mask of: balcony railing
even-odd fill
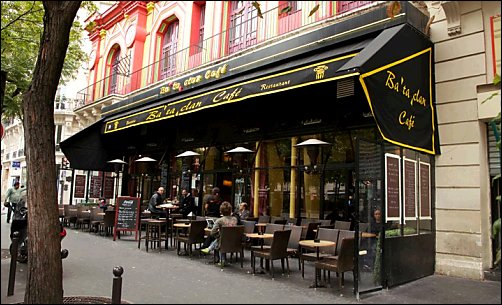
[[[94,83],[77,93],[77,101],[76,109],[113,95],[124,95],[166,79],[171,78],[191,70],[240,52],[244,52],[251,47],[270,41],[278,37],[334,16],[338,13],[356,9],[372,2],[373,1],[355,1],[319,2],[320,6],[312,16],[308,16],[314,5],[307,7],[301,6],[302,2],[297,1],[299,7],[288,7],[287,3],[265,12],[260,17],[255,13],[248,14],[250,18],[224,31],[206,39],[197,45],[193,45],[170,54],[149,65],[131,73],[117,71],[111,75]],[[331,7],[332,3],[337,3],[337,7]]]

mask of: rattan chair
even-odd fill
[[[251,250],[251,262],[253,270],[253,274],[255,274],[255,258],[259,257],[271,262],[270,263],[270,269],[271,277],[274,278],[274,271],[273,260],[281,259],[282,272],[284,273],[284,258],[287,264],[288,277],[289,275],[289,266],[288,253],[287,249],[289,240],[291,234],[291,230],[276,230],[274,234],[271,245],[269,249]]]
[[[205,220],[201,221],[194,220],[190,222],[190,225],[187,236],[176,236],[175,239],[177,243],[177,254],[180,255],[181,242],[185,244],[185,250],[187,245],[189,247],[189,253],[190,259],[192,256],[192,245],[200,244],[204,243],[205,239],[205,234],[204,229],[207,225],[207,222]]]
[[[324,270],[333,271],[337,273],[341,273],[341,276],[339,278],[339,287],[343,289],[344,283],[344,272],[352,271],[355,279],[354,258],[354,251],[355,243],[354,238],[343,238],[340,243],[341,245],[340,250],[338,256],[334,256],[326,257],[322,260],[315,263],[315,287],[317,287],[317,275],[320,270]],[[329,272],[328,274],[328,280],[330,279]]]
[[[219,252],[220,258],[220,262],[224,261],[223,259],[226,253],[239,253],[240,257],[241,264],[241,268],[243,268],[244,251],[244,247],[242,242],[244,234],[244,226],[240,225],[241,226],[226,226],[220,228],[220,234],[219,249],[214,251],[213,262],[216,262],[216,258]],[[223,264],[220,265],[223,267]],[[236,257],[237,260],[237,254]]]

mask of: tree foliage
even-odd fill
[[[5,94],[2,106],[2,116],[9,118],[17,117],[22,119],[22,109],[21,102],[23,93],[25,93],[31,80],[37,57],[37,55],[43,30],[43,23],[44,9],[41,1],[1,1],[1,70],[6,72],[7,75],[5,89]],[[83,62],[87,60],[87,55],[82,49],[82,43],[81,34],[83,30],[82,24],[78,21],[74,21],[70,35],[70,43],[66,57],[60,81],[61,85],[70,80],[75,79],[77,71]],[[86,2],[87,9],[93,9],[94,5]]]

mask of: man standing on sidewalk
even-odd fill
[[[18,186],[20,185],[19,181],[16,181],[13,186],[13,187],[9,188],[6,194],[5,203],[4,201],[4,206],[8,208],[7,219],[7,223],[9,223],[11,217],[12,211],[16,206],[19,201],[20,201],[22,193],[22,189]]]

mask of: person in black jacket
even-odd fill
[[[152,211],[152,218],[165,217],[163,218],[167,217],[167,212],[161,209],[157,208],[157,206],[162,204],[164,199],[163,195],[165,191],[164,187],[159,187],[157,191],[153,194],[149,201],[149,203],[148,208],[151,213]]]
[[[219,192],[220,192],[219,188],[215,186],[212,190],[212,194],[207,197],[206,199],[204,209],[205,207],[205,215],[207,216],[216,217],[220,217],[220,208],[221,200]]]
[[[187,218],[189,213],[194,211],[195,205],[195,201],[193,197],[190,192],[189,193],[186,189],[182,189],[182,196],[183,198],[179,204],[179,208],[178,212],[182,214],[183,214],[183,218]]]

